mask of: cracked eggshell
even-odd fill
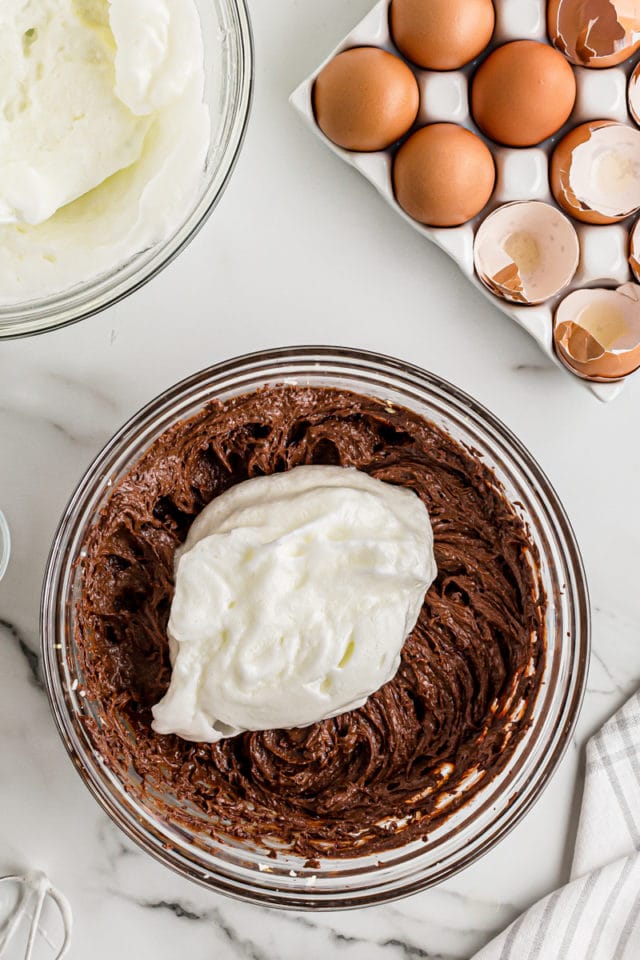
[[[548,34],[553,45],[565,55],[569,61],[577,65],[592,68],[607,68],[623,62],[633,55],[640,46],[640,0],[549,0],[547,11]]]
[[[334,57],[321,71],[315,81],[312,96],[315,119],[322,132],[335,144],[349,151],[372,152],[386,149],[407,133],[417,117],[420,97],[416,78],[406,63],[396,56],[380,48],[367,46],[348,49]]]
[[[640,220],[637,220],[630,234],[629,243],[629,266],[636,279],[640,282]]]
[[[497,296],[508,301],[525,305],[542,303],[560,292],[570,283],[577,269],[580,254],[579,241],[574,227],[564,215],[550,204],[538,201],[519,201],[498,208],[483,221],[476,235],[474,247],[474,260],[477,275],[484,285]]]
[[[584,123],[568,133],[557,145],[551,159],[550,172],[551,189],[558,204],[575,219],[592,224],[611,224],[625,219],[640,209],[640,132],[632,127],[615,121],[600,120]]]
[[[634,69],[629,79],[628,90],[628,103],[629,111],[636,124],[640,126],[640,63],[638,63]]]
[[[600,381],[620,380],[640,368],[640,285],[628,283],[615,290],[603,289],[587,289],[574,291],[561,302],[556,312],[554,327],[554,340],[556,351],[562,362],[585,379]]]

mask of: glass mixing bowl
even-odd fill
[[[86,281],[81,276],[73,287],[43,299],[35,299],[0,307],[0,338],[11,338],[44,332],[88,317],[114,304],[139,288],[156,275],[184,249],[210,216],[230,177],[241,147],[248,119],[253,81],[253,52],[250,22],[245,0],[195,0],[202,26],[205,63],[205,100],[211,115],[211,139],[198,195],[187,217],[175,226],[171,235],[103,274]]]
[[[134,840],[165,865],[206,886],[246,900],[299,909],[334,909],[374,904],[415,892],[444,880],[488,851],[521,819],[541,793],[567,747],[584,692],[589,651],[589,610],[587,589],[579,551],[566,515],[548,479],[516,437],[486,409],[454,386],[410,364],[377,355],[345,349],[305,347],[260,353],[218,364],[169,389],[132,418],[105,447],[88,470],[69,503],[54,539],[44,585],[41,616],[42,644],[46,684],[58,729],[82,779],[113,820]],[[275,861],[249,845],[211,839],[174,824],[155,809],[153,795],[140,802],[126,787],[135,785],[129,775],[115,776],[95,753],[85,725],[92,712],[82,696],[82,676],[74,640],[75,606],[79,589],[79,559],[85,537],[112,488],[159,435],[215,398],[226,398],[278,382],[345,388],[406,406],[449,432],[455,439],[473,448],[496,473],[512,503],[518,505],[540,554],[541,578],[548,598],[546,665],[530,728],[524,734],[502,773],[429,834],[428,842],[417,841],[377,855],[322,861],[312,868],[296,857],[280,856]]]

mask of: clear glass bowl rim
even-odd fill
[[[110,274],[99,277],[75,288],[35,302],[0,308],[0,341],[35,336],[80,322],[115,305],[140,289],[162,272],[191,242],[207,222],[225,191],[239,157],[248,126],[254,89],[254,46],[252,28],[246,0],[221,0],[235,19],[237,30],[237,75],[234,86],[234,100],[227,142],[220,165],[216,168],[191,215],[174,234],[157,246],[157,251],[139,268],[132,271],[129,264],[120,265]]]
[[[447,381],[410,363],[371,352],[339,347],[305,346],[261,351],[220,362],[177,383],[139,410],[110,440],[88,468],[67,505],[54,538],[46,570],[41,601],[41,641],[45,683],[56,726],[81,779],[108,815],[129,837],[162,864],[208,888],[245,901],[287,909],[334,910],[378,904],[413,894],[448,879],[489,851],[516,826],[540,796],[568,747],[584,696],[590,650],[590,607],[585,571],[572,527],[553,487],[531,454],[503,423],[478,402]],[[74,534],[84,517],[86,502],[110,473],[109,464],[122,457],[133,435],[138,438],[153,425],[154,436],[181,416],[175,405],[197,394],[200,407],[207,401],[198,393],[206,388],[208,400],[216,396],[216,384],[234,374],[260,375],[270,384],[299,370],[300,376],[320,374],[327,365],[332,376],[343,366],[346,376],[362,374],[365,386],[352,388],[366,393],[366,374],[383,374],[397,383],[416,387],[443,399],[497,441],[502,450],[537,486],[537,499],[542,502],[558,530],[570,581],[565,584],[578,629],[571,641],[573,672],[563,693],[563,702],[542,762],[528,774],[524,787],[513,804],[500,811],[487,830],[460,852],[453,863],[443,863],[423,876],[419,863],[410,878],[352,890],[342,889],[339,879],[334,890],[327,892],[278,887],[278,878],[239,879],[219,858],[214,869],[197,867],[172,836],[175,849],[158,839],[165,835],[143,824],[140,816],[130,812],[110,791],[105,771],[86,742],[86,736],[72,709],[69,684],[65,684],[64,654],[59,651],[65,640],[68,611],[66,580],[75,559],[71,549]],[[140,455],[139,449],[120,469],[128,469]]]

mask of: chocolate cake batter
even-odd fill
[[[278,386],[212,405],[162,435],[112,493],[88,537],[77,616],[77,639],[87,695],[99,718],[90,731],[96,748],[112,770],[135,769],[141,780],[140,795],[154,787],[179,798],[181,810],[171,809],[172,819],[214,834],[271,846],[274,840],[309,858],[370,853],[423,837],[501,769],[529,722],[544,662],[544,604],[536,554],[523,523],[505,497],[492,472],[472,453],[430,423],[407,410],[352,393],[328,389]],[[213,497],[246,478],[315,463],[354,466],[382,480],[414,489],[426,504],[432,520],[439,575],[428,593],[417,625],[406,642],[398,674],[356,711],[301,729],[246,733],[217,744],[195,744],[151,731],[151,708],[165,693],[171,676],[166,628],[172,597],[173,550],[184,540],[192,520]],[[470,773],[475,783],[453,795]]]

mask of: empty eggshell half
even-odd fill
[[[628,104],[630,113],[636,124],[640,125],[640,63],[638,63],[630,76],[628,88]]]
[[[571,281],[578,266],[580,251],[577,233],[568,219],[554,207],[541,201],[520,201],[501,206],[485,219],[477,233],[474,246],[474,261],[478,277],[492,293],[511,302],[529,305],[542,303],[563,290]]]
[[[640,368],[640,285],[628,283],[615,290],[603,289],[585,289],[572,292],[560,304],[556,312],[554,330],[554,340],[558,356],[572,370],[587,379],[601,381],[621,379]]]
[[[640,282],[640,220],[638,220],[635,225],[630,234],[629,253],[629,265],[636,279]]]
[[[640,132],[629,125],[603,120],[584,123],[568,133],[557,145],[551,160],[550,173],[551,188],[557,202],[573,217],[583,222],[594,224],[610,224],[624,219],[640,209]]]
[[[607,68],[621,63],[633,55],[640,46],[640,0],[549,0],[547,11],[548,32],[552,43],[574,64],[591,68]]]

